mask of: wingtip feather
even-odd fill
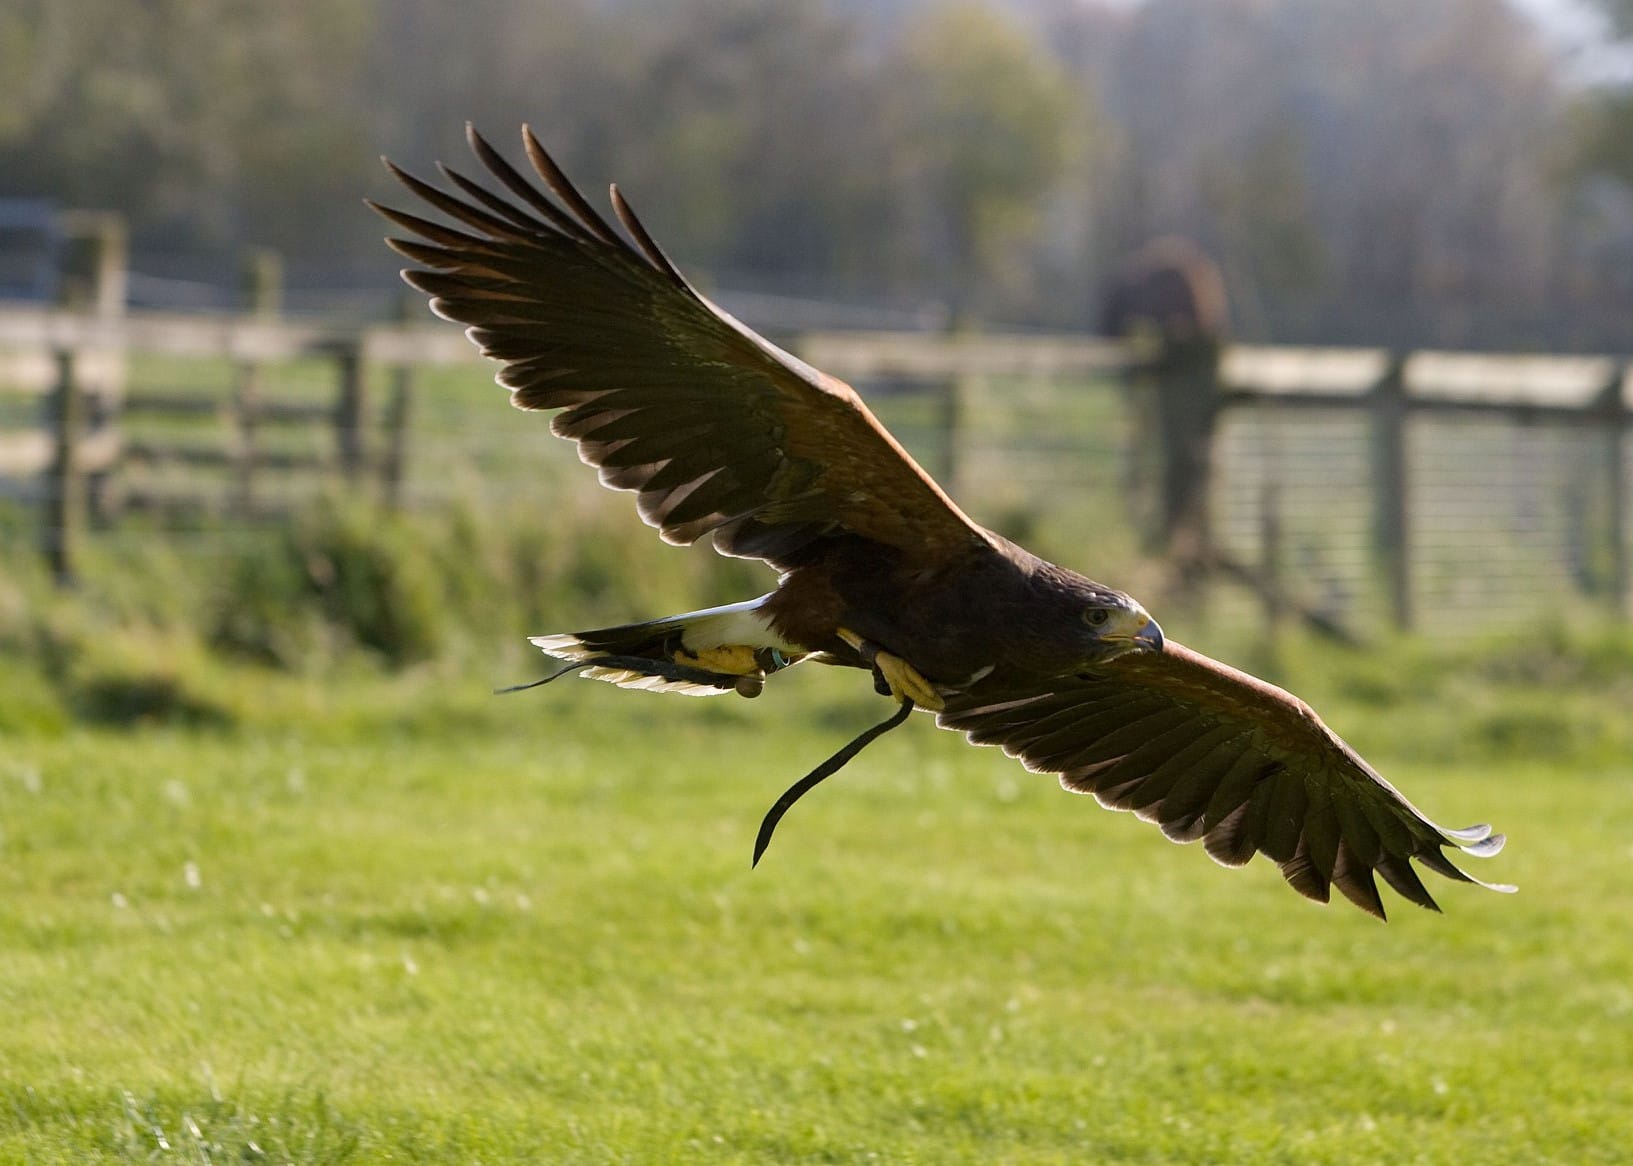
[[[1465,845],[1460,845],[1461,852],[1472,857],[1481,858],[1489,858],[1494,856],[1502,850],[1506,842],[1506,836],[1502,834],[1494,834],[1476,843]]]
[[[538,175],[555,195],[563,201],[584,229],[603,242],[619,247],[625,246],[604,219],[582,195],[538,139],[529,124],[523,124],[522,131],[524,150]]]

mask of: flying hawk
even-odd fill
[[[522,144],[543,191],[473,130],[467,139],[495,183],[491,188],[443,167],[452,194],[385,163],[408,189],[458,225],[370,204],[414,238],[388,242],[417,266],[402,273],[440,316],[464,325],[520,409],[553,411],[552,432],[571,440],[607,486],[636,493],[639,515],[673,545],[708,539],[719,553],[763,560],[782,574],[775,590],[754,600],[623,626],[532,639],[569,670],[631,688],[757,696],[767,677],[803,659],[868,669],[900,709],[785,794],[763,825],[756,860],[786,805],[917,706],[977,744],[991,744],[1112,809],[1132,811],[1178,842],[1200,841],[1217,862],[1236,867],[1263,851],[1301,895],[1326,902],[1333,886],[1366,912],[1385,917],[1374,871],[1411,903],[1439,910],[1410,860],[1451,879],[1477,883],[1442,852],[1495,855],[1504,840],[1485,826],[1446,830],[1425,817],[1292,694],[1173,642],[1131,596],[1040,558],[970,519],[890,435],[850,387],[772,345],[699,294],[652,239],[615,186],[609,197],[625,237],[593,209],[524,126]]]

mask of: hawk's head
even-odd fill
[[[1125,593],[1109,589],[1096,588],[1087,598],[1081,609],[1082,634],[1089,662],[1102,663],[1132,651],[1160,651],[1165,643],[1161,628],[1139,603]]]

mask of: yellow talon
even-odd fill
[[[887,683],[898,700],[911,699],[917,706],[936,711],[942,710],[945,702],[923,675],[904,659],[884,651],[878,651],[874,661],[875,667],[883,674]]]
[[[903,658],[873,646],[849,629],[840,628],[835,630],[839,638],[859,653],[882,676],[894,697],[899,701],[911,700],[917,706],[934,711],[941,711],[946,703],[929,681],[915,668]]]

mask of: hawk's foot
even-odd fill
[[[694,655],[683,650],[674,653],[675,662],[687,666],[730,675],[743,676],[755,676],[763,674],[762,664],[756,658],[755,649],[746,645],[726,645],[715,647],[701,648]]]
[[[874,670],[876,678],[897,701],[910,701],[920,707],[934,711],[944,709],[945,702],[935,688],[920,672],[904,659],[882,649],[845,628],[838,628],[837,636],[859,653]]]

